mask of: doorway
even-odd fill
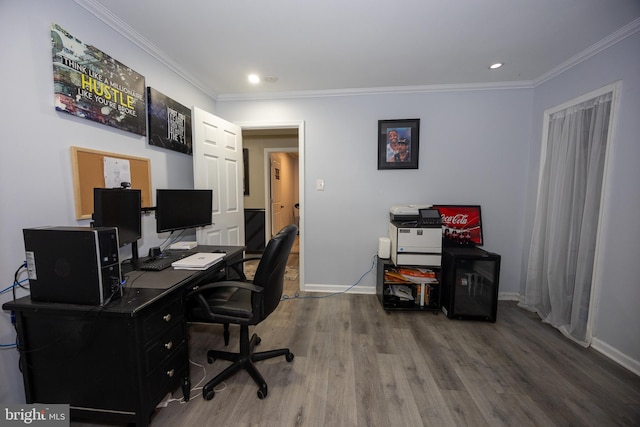
[[[244,145],[249,152],[250,195],[245,196],[245,208],[258,208],[264,210],[264,233],[266,242],[278,231],[276,228],[284,223],[295,223],[300,230],[292,251],[297,261],[299,285],[300,290],[304,290],[304,202],[303,198],[304,178],[304,122],[288,122],[286,123],[261,123],[257,124],[241,123]],[[272,182],[278,187],[276,196],[280,200],[272,200],[273,191]]]

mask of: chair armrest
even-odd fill
[[[214,290],[218,288],[231,287],[249,290],[252,294],[252,298],[251,298],[253,310],[257,313],[257,311],[261,305],[264,289],[261,287],[248,282],[232,281],[221,281],[219,282],[212,282],[201,286],[197,286],[191,290],[186,295],[186,299],[191,299],[195,300],[202,310],[211,320],[215,317],[221,318],[224,317],[230,321],[234,320],[233,316],[230,317],[226,317],[222,315],[214,315],[211,310],[205,296],[207,291]]]
[[[261,258],[261,256],[253,256],[249,257],[246,257],[240,260],[228,264],[229,266],[234,265],[235,265],[249,261],[256,260],[260,260]]]
[[[234,270],[238,275],[242,281],[246,281],[247,280],[245,275],[241,268],[239,266],[243,264],[248,261],[256,260],[260,260],[262,256],[253,256],[249,257],[246,257],[240,260],[230,263],[227,264],[227,268],[228,267]]]
[[[263,288],[248,282],[234,281],[220,281],[218,282],[214,282],[199,286],[197,286],[192,289],[187,293],[186,297],[189,298],[194,295],[202,293],[212,289],[220,288],[225,287],[233,287],[245,289],[257,293],[263,293]]]

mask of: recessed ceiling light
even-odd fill
[[[256,74],[250,74],[248,77],[249,82],[253,84],[258,84],[260,81],[260,77]]]
[[[500,62],[496,62],[498,63],[495,63],[489,66],[489,68],[493,70],[496,69],[497,69],[503,66],[504,64]]]

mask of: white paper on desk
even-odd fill
[[[104,162],[104,172],[105,188],[120,188],[123,182],[131,183],[131,177],[130,164],[129,160],[108,157],[104,157],[103,164]]]
[[[202,270],[206,270],[215,264],[222,261],[222,259],[226,255],[222,253],[211,253],[203,252],[201,253],[197,253],[179,260],[172,263],[172,267],[175,269]]]

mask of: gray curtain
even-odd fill
[[[540,183],[528,266],[525,295],[520,305],[537,312],[543,320],[557,328],[565,335],[584,346],[590,345],[591,337],[587,328],[603,177],[610,115],[613,96],[610,92],[550,115],[546,152],[542,161]]]

